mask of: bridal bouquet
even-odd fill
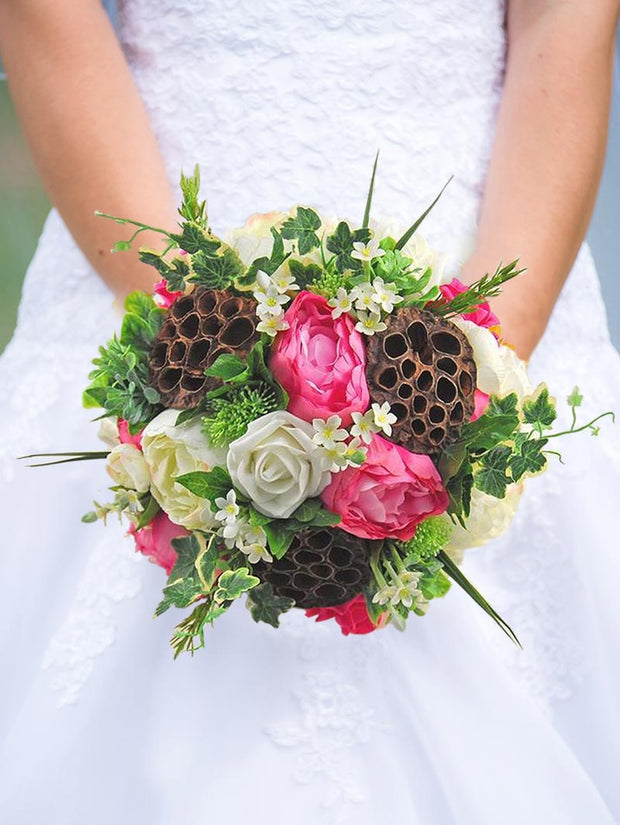
[[[546,386],[530,387],[525,365],[502,339],[499,322],[486,301],[518,272],[515,261],[467,287],[456,280],[442,283],[440,261],[416,233],[429,208],[405,233],[369,221],[374,173],[361,226],[325,219],[308,206],[254,217],[223,241],[210,232],[196,174],[182,179],[183,202],[178,234],[161,231],[169,243],[163,252],[140,249],[140,259],[156,268],[162,278],[153,296],[138,292],[127,297],[121,332],[101,348],[83,398],[86,406],[103,408],[101,434],[110,449],[95,454],[67,453],[61,460],[105,457],[114,500],[96,507],[84,520],[105,519],[112,511],[127,516],[137,549],[165,569],[168,577],[156,615],[173,608],[191,611],[177,626],[172,641],[175,654],[204,645],[204,629],[244,595],[252,618],[278,627],[280,615],[296,606],[319,621],[335,618],[344,633],[366,633],[390,623],[401,629],[410,614],[424,615],[432,599],[443,596],[455,581],[516,641],[514,634],[459,569],[462,551],[501,534],[514,514],[524,479],[545,469],[556,411]],[[125,250],[148,225],[115,217],[116,221],[137,226],[134,236],[115,247]],[[568,400],[573,409],[573,427],[580,398],[577,389]]]

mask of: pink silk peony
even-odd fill
[[[171,543],[172,539],[190,534],[186,529],[173,523],[164,512],[160,511],[148,525],[139,529],[131,528],[130,533],[134,536],[136,550],[147,556],[150,561],[164,568],[169,576],[177,560],[177,554]]]
[[[359,594],[347,603],[331,607],[306,609],[306,616],[310,618],[315,617],[317,622],[325,621],[334,618],[340,627],[342,632],[345,636],[351,634],[367,634],[384,625],[382,623],[375,625],[369,615],[363,594]]]
[[[163,279],[157,283],[154,288],[154,294],[155,302],[161,307],[165,309],[169,308],[176,299],[184,293],[180,292],[170,292],[167,288],[167,282]]]
[[[359,468],[352,467],[333,475],[332,480],[321,496],[326,508],[341,516],[340,528],[357,536],[370,539],[392,538],[406,541],[414,536],[417,525],[427,517],[440,514],[448,508],[449,499],[438,472],[429,456],[416,454],[377,435],[373,435],[365,461]]]
[[[499,327],[500,322],[496,315],[492,312],[487,301],[482,301],[478,306],[474,312],[463,314],[464,318],[480,326],[488,328]],[[441,292],[444,299],[450,300],[455,296],[465,291],[467,287],[455,277],[449,284],[440,285]]]
[[[365,373],[366,353],[362,335],[355,330],[355,321],[346,313],[336,319],[332,319],[332,309],[325,298],[304,290],[297,296],[284,316],[290,327],[278,334],[273,345],[269,365],[275,378],[289,394],[288,411],[300,418],[310,422],[315,418],[325,419],[334,414],[339,415],[345,427],[351,425],[353,412],[365,412],[369,405],[369,393]]]
[[[141,440],[142,431],[134,435],[130,434],[128,422],[124,419],[118,419],[117,425],[119,440],[121,444],[129,443],[141,450],[142,449]]]

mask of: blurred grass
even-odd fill
[[[4,349],[13,332],[24,274],[34,251],[43,223],[49,209],[49,202],[41,187],[38,177],[24,144],[5,83],[0,82],[0,352]]]

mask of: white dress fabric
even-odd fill
[[[17,825],[194,825],[241,822],[358,825],[395,821],[418,825],[611,825],[620,819],[620,727],[618,718],[620,613],[616,591],[620,577],[618,530],[620,441],[611,423],[596,440],[585,433],[562,445],[565,464],[529,482],[517,518],[504,538],[469,554],[464,569],[521,636],[521,652],[456,588],[400,634],[392,628],[366,636],[344,638],[335,623],[314,624],[298,610],[284,616],[280,631],[254,623],[242,604],[217,622],[200,654],[173,662],[168,642],[175,615],[151,620],[165,574],[135,553],[121,526],[80,523],[93,498],[105,501],[106,476],[101,462],[38,470],[19,467],[14,456],[27,452],[98,448],[96,429],[79,405],[91,359],[120,321],[111,295],[88,266],[55,211],[51,213],[28,272],[15,336],[0,361],[0,502],[4,540],[0,554],[0,821]],[[173,180],[199,162],[215,232],[242,224],[249,214],[308,202],[328,214],[359,219],[375,150],[382,150],[373,213],[410,221],[422,211],[453,172],[456,177],[424,228],[430,243],[459,259],[472,235],[483,187],[504,71],[505,11],[501,0],[127,0],[118,11],[119,34]],[[533,383],[546,379],[560,404],[576,383],[585,395],[583,416],[620,407],[620,359],[610,343],[596,274],[588,249],[583,248],[531,365]]]

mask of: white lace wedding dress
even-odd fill
[[[0,821],[14,825],[169,825],[240,822],[360,825],[396,821],[414,825],[609,825],[620,815],[618,697],[620,693],[617,525],[620,443],[611,423],[597,440],[583,434],[564,446],[565,464],[530,482],[517,518],[505,538],[467,556],[466,571],[516,629],[526,649],[518,652],[472,602],[455,590],[400,634],[391,628],[365,637],[342,637],[334,623],[314,624],[300,612],[285,615],[281,631],[254,623],[242,604],[218,621],[199,656],[173,661],[168,643],[173,617],[152,618],[164,574],[136,554],[120,526],[82,525],[80,515],[105,494],[106,477],[101,463],[84,463],[46,470],[26,470],[14,460],[19,453],[97,447],[96,428],[78,405],[91,359],[119,322],[111,295],[84,261],[55,211],[51,213],[26,279],[17,332],[0,362],[0,503],[2,514],[0,625]],[[424,228],[431,243],[458,257],[471,236],[483,188],[504,68],[504,7],[499,0],[125,0],[118,17],[120,38],[156,130],[172,181],[199,161],[215,231],[242,224],[250,213],[309,202],[329,214],[360,218],[374,152],[382,149],[374,212],[409,221],[422,211],[453,172],[455,179]],[[620,359],[610,343],[591,253],[583,248],[531,366],[533,382],[546,378],[560,404],[576,383],[585,395],[583,416],[620,406]]]

